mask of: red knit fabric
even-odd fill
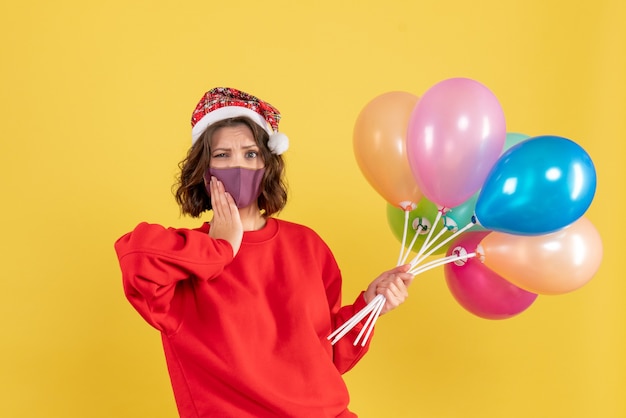
[[[128,299],[146,321],[161,331],[166,359],[180,415],[185,418],[208,417],[261,418],[266,417],[355,417],[348,409],[349,396],[341,374],[351,369],[369,348],[351,344],[363,325],[356,327],[333,347],[325,337],[366,305],[361,294],[353,305],[341,306],[341,275],[331,251],[315,232],[303,226],[271,218],[262,230],[245,233],[239,254],[233,259],[230,243],[208,237],[208,223],[195,230],[166,228],[157,225],[142,223],[115,243],[123,276],[124,289]]]

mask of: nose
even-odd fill
[[[234,167],[241,167],[245,165],[245,161],[241,154],[239,153],[235,153],[228,162],[228,166],[229,168]]]

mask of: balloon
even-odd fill
[[[419,233],[411,250],[417,252],[420,250],[436,218],[438,211],[437,206],[426,198],[422,198],[415,209],[409,212],[409,221],[405,244],[406,249],[410,245],[416,233]],[[394,236],[401,242],[403,237],[405,220],[405,211],[387,203],[387,218],[388,224]],[[447,231],[428,248],[432,248],[442,242],[453,234],[453,231]],[[431,235],[431,240],[435,237],[443,227],[440,220]],[[432,253],[434,255],[445,253],[449,245],[444,245]]]
[[[570,224],[582,216],[592,202],[596,186],[596,176],[594,167],[590,157],[579,145],[568,139],[555,136],[538,136],[519,143],[505,152],[494,166],[482,187],[476,206],[476,215],[480,223],[487,229],[514,234],[533,235],[550,233]]]
[[[409,217],[407,234],[405,244],[408,249],[417,231],[418,236],[413,245],[412,250],[416,252],[421,248],[437,216],[439,210],[433,202],[424,197],[419,202],[416,208],[409,213]],[[444,226],[448,229],[429,248],[435,247],[450,237],[461,228],[471,223],[478,194],[476,194],[467,201],[458,206],[447,211],[439,221],[431,235],[431,239],[435,238]],[[387,207],[387,220],[390,228],[397,239],[402,242],[404,230],[405,218],[405,211],[388,204]],[[448,243],[434,251],[431,255],[436,255],[445,253],[450,244]],[[476,224],[467,230],[469,231],[480,230],[485,230],[480,224]]]
[[[464,78],[452,78],[438,83],[431,87],[417,103],[410,117],[407,133],[407,155],[411,169],[419,187],[425,197],[440,206],[451,208],[460,204],[468,199],[479,190],[491,168],[502,152],[506,134],[504,114],[498,101],[491,91],[478,82]]]
[[[411,112],[419,97],[406,92],[394,91],[377,96],[362,109],[356,120],[353,133],[353,148],[357,163],[367,181],[386,201],[397,207],[413,209],[421,199],[422,194],[413,177],[406,154],[406,129]]]
[[[487,319],[508,319],[526,310],[537,299],[537,294],[518,288],[485,266],[477,257],[468,258],[463,264],[462,260],[444,265],[444,273],[447,285],[454,298],[463,308],[477,316]],[[475,231],[462,233],[450,246],[447,255],[454,255],[463,250],[468,254],[473,253],[483,238],[489,235],[491,231]]]
[[[503,151],[506,151],[515,145],[525,140],[530,138],[530,136],[525,134],[510,132],[506,134],[504,146]]]
[[[447,211],[445,215],[446,225],[450,227],[455,227],[460,229],[474,221],[472,220],[475,211],[475,207],[478,197],[478,192],[477,192],[467,200],[459,205]],[[477,223],[467,230],[470,231],[484,230],[486,229]]]
[[[593,224],[585,217],[581,218],[565,228],[550,234],[535,236],[525,236],[494,232],[481,241],[479,250],[483,255],[485,265],[515,285],[532,292],[542,294],[563,294],[579,288],[588,282],[598,270],[602,257],[603,249],[601,239]]]
[[[480,192],[480,190],[472,195],[469,199],[457,206],[447,211],[445,215],[446,225],[452,227],[462,228],[471,222],[474,222],[473,218],[475,213],[475,208]],[[529,138],[529,135],[514,133],[507,133],[505,141],[504,150],[506,150],[520,142]],[[477,223],[467,231],[473,231],[486,230],[483,226]]]

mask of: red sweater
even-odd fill
[[[129,301],[146,321],[161,332],[167,364],[180,416],[185,418],[208,417],[258,418],[269,417],[355,417],[348,409],[349,396],[341,374],[352,368],[368,349],[352,344],[362,325],[356,327],[333,347],[326,338],[332,331],[366,305],[361,294],[353,305],[341,307],[341,274],[331,251],[315,232],[303,226],[271,218],[262,230],[245,233],[239,253],[234,257],[229,242],[209,238],[208,223],[195,230],[166,228],[158,225],[143,223],[117,241],[115,246],[123,275],[124,290]]]

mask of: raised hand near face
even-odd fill
[[[237,254],[240,248],[243,237],[243,227],[238,208],[230,194],[226,192],[222,182],[211,176],[210,183],[211,204],[213,209],[213,218],[210,223],[211,227],[209,232],[209,236],[215,239],[223,239],[227,241],[231,244],[233,251],[233,257]]]

